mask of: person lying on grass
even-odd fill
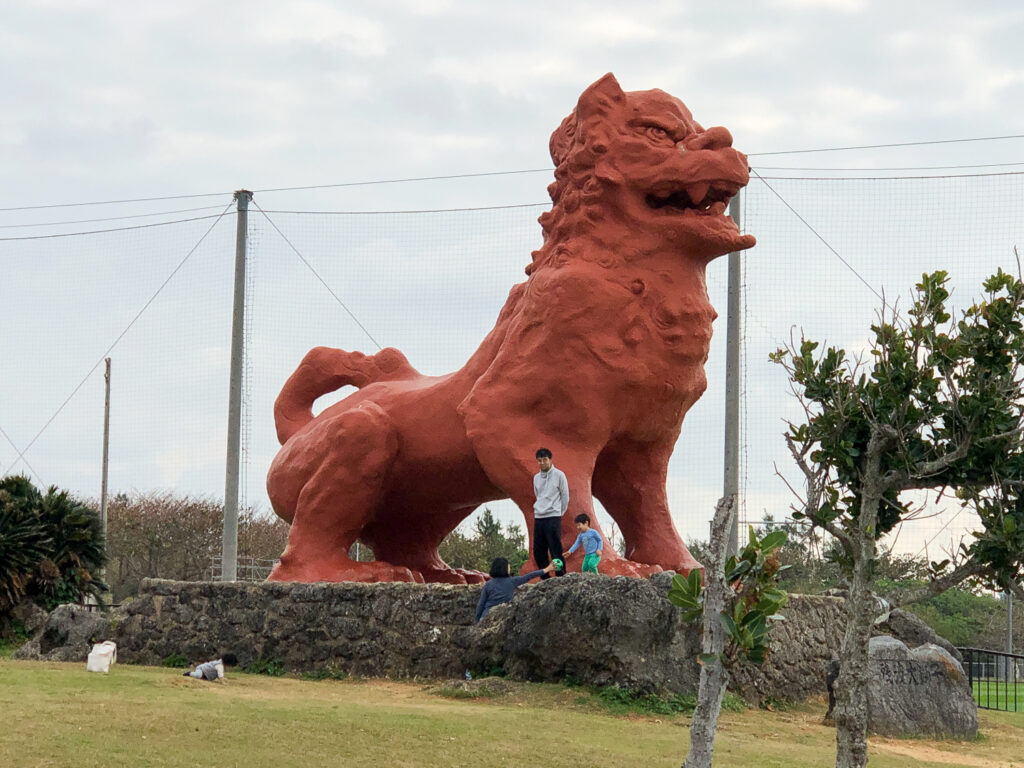
[[[225,653],[220,658],[203,663],[197,664],[193,670],[184,672],[183,676],[210,681],[218,681],[224,678],[225,674],[225,668],[237,665],[237,657],[232,653]]]
[[[490,569],[491,578],[483,587],[476,611],[476,622],[480,621],[494,606],[511,601],[517,588],[523,584],[546,573],[549,574],[555,570],[555,563],[550,563],[542,569],[519,576],[511,577],[510,568],[507,558],[497,558],[492,561]]]

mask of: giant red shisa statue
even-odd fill
[[[705,366],[716,313],[707,296],[704,270],[713,258],[755,245],[753,236],[740,234],[726,212],[730,199],[749,181],[746,157],[734,149],[728,129],[700,127],[682,101],[660,90],[624,92],[610,73],[589,87],[549,140],[556,181],[548,187],[553,207],[539,218],[545,240],[526,269],[528,280],[513,287],[492,331],[462,368],[445,376],[422,376],[396,348],[369,355],[323,347],[311,350],[285,384],[274,407],[281,448],[268,473],[267,487],[275,513],[292,524],[287,547],[269,578],[286,581],[415,581],[460,583],[484,580],[483,574],[450,568],[438,555],[439,542],[481,504],[503,498],[514,499],[532,532],[535,449],[547,446],[569,481],[570,503],[563,520],[563,541],[575,539],[574,516],[586,512],[594,521],[593,498],[600,500],[625,537],[625,558],[606,546],[600,568],[605,574],[642,576],[664,569],[685,573],[699,567],[674,528],[666,493],[667,467],[685,415],[706,389]],[[311,408],[318,397],[350,384],[359,390],[314,416]],[[357,538],[370,546],[377,560],[357,563],[347,553]]]

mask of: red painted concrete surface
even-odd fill
[[[598,498],[625,535],[626,559],[606,547],[599,569],[606,574],[642,576],[664,569],[686,572],[699,566],[678,535],[670,515],[665,486],[668,463],[686,413],[706,389],[705,366],[716,312],[706,296],[705,269],[713,258],[755,245],[753,236],[740,234],[726,212],[729,199],[749,181],[746,157],[734,149],[725,127],[701,128],[681,101],[660,90],[625,92],[610,73],[588,88],[549,140],[556,181],[548,187],[554,206],[539,218],[545,241],[526,269],[528,280],[513,287],[492,331],[462,369],[441,377],[421,376],[398,350],[388,348],[372,356],[323,347],[312,349],[285,384],[274,407],[281,448],[268,473],[267,487],[276,514],[292,524],[288,544],[270,579],[288,581],[417,581],[459,583],[483,580],[483,575],[449,568],[437,554],[439,542],[481,503],[509,497],[519,505],[531,534],[536,448],[551,448],[556,466],[566,473],[572,499],[563,520],[563,541],[575,539],[574,515],[593,512],[592,496]],[[313,417],[314,400],[348,384],[359,390]],[[346,553],[358,537],[380,558],[374,562],[353,562]],[[582,550],[567,561],[569,571],[580,569]]]

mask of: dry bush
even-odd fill
[[[147,577],[192,581],[210,579],[212,558],[222,552],[222,503],[209,497],[180,495],[167,491],[146,493],[117,494],[108,505],[107,532],[109,560],[106,577],[116,601],[137,592],[140,581]],[[271,514],[247,508],[240,511],[238,527],[238,556],[265,560],[275,560],[283,550],[287,539],[288,525]]]

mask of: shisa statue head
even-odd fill
[[[574,110],[551,135],[550,152],[556,167],[554,183],[548,189],[555,206],[540,218],[546,241],[563,241],[585,235],[626,253],[671,249],[688,258],[707,261],[729,252],[754,246],[754,237],[740,234],[727,212],[729,201],[749,180],[746,156],[732,148],[732,135],[723,127],[703,128],[680,100],[658,89],[625,93],[610,73],[583,91]],[[543,248],[535,256],[534,269],[545,256]]]

